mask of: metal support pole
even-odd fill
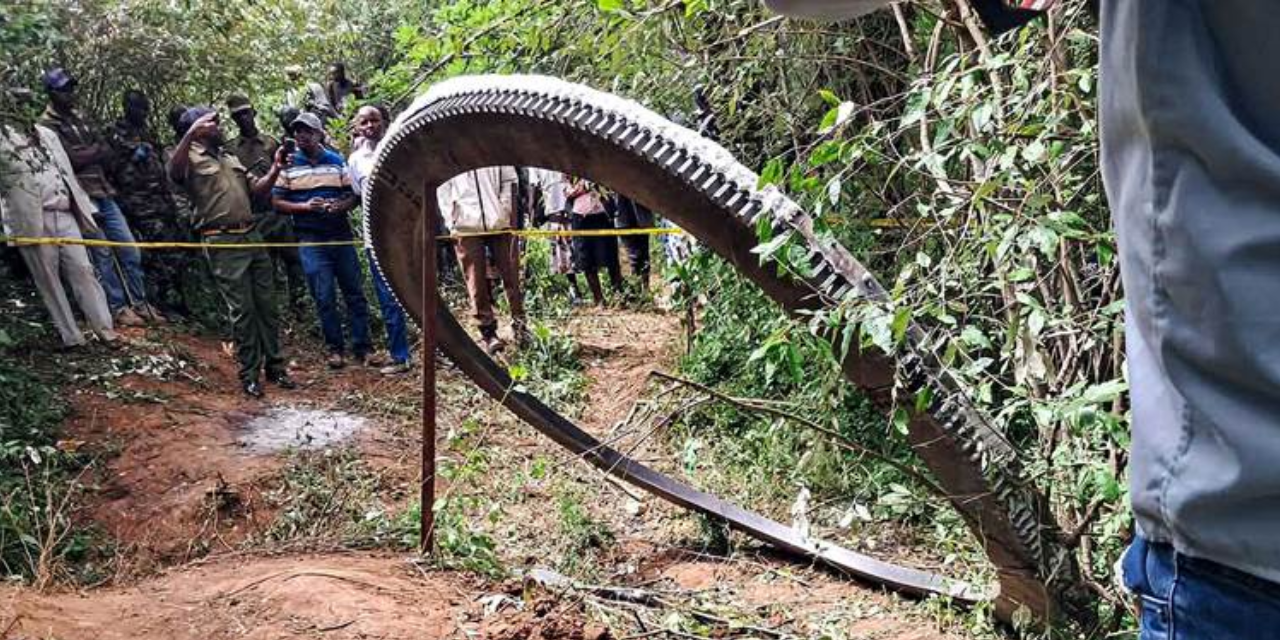
[[[437,332],[436,325],[439,303],[436,230],[434,222],[435,216],[430,215],[429,204],[434,197],[434,189],[424,188],[423,218],[426,222],[422,240],[422,331],[421,361],[423,366],[422,381],[422,422],[420,508],[420,550],[424,556],[433,553],[436,461],[435,441],[436,437],[436,356]]]

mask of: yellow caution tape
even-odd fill
[[[276,242],[243,243],[187,242],[123,242],[107,240],[43,237],[0,236],[0,242],[7,243],[17,246],[76,246],[118,248],[135,248],[145,250],[168,249],[230,250],[340,246],[362,246],[363,240],[284,243]],[[636,229],[572,230],[515,229],[475,232],[464,232],[438,236],[436,240],[450,240],[477,237],[490,237],[504,235],[526,238],[579,237],[610,237],[644,235],[664,235],[683,234],[683,230],[676,228],[640,228]]]

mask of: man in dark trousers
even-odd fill
[[[179,213],[164,167],[163,148],[150,129],[148,123],[152,103],[139,91],[129,91],[123,95],[123,115],[116,123],[110,140],[116,156],[112,168],[119,203],[130,225],[140,240],[146,242],[184,242],[190,240],[185,216]],[[142,255],[148,299],[170,318],[181,318],[191,314],[183,293],[183,279],[189,264],[189,253],[183,250],[167,249],[148,249]]]
[[[650,229],[654,227],[655,218],[652,212],[645,206],[619,193],[614,193],[607,204],[617,229]],[[640,294],[648,293],[651,270],[650,263],[650,245],[649,236],[644,234],[622,235],[620,239],[625,251],[631,272],[637,278]]]
[[[281,213],[293,217],[295,229],[300,241],[315,244],[299,248],[302,263],[319,316],[322,332],[329,351],[328,366],[334,369],[345,367],[346,342],[342,318],[337,309],[337,289],[342,290],[351,342],[350,351],[358,363],[372,366],[367,303],[363,291],[363,277],[348,214],[357,204],[344,158],[337,153],[323,146],[324,132],[322,123],[315,114],[303,112],[291,123],[290,132],[297,140],[297,151],[283,160],[287,165],[272,191],[273,206]]]
[[[256,120],[256,111],[247,97],[234,93],[226,99],[226,104],[240,134],[229,142],[229,147],[246,168],[258,175],[266,175],[281,143],[259,129]],[[275,273],[283,272],[283,278],[277,277],[277,285],[283,280],[287,288],[289,306],[295,317],[301,318],[306,305],[305,296],[306,284],[298,249],[293,247],[274,247],[267,249],[273,260]],[[281,215],[274,210],[269,197],[254,198],[253,205],[259,231],[267,243],[290,244],[297,242],[292,220],[287,216]]]
[[[265,196],[278,177],[285,160],[283,152],[279,152],[264,176],[252,173],[225,147],[217,113],[208,108],[196,107],[188,110],[179,121],[184,134],[168,164],[169,176],[186,190],[194,208],[193,228],[207,246],[205,253],[219,288],[229,308],[240,369],[239,375],[245,393],[258,399],[264,395],[260,374],[281,388],[292,389],[295,385],[288,375],[280,350],[278,320],[270,256],[261,248],[226,249],[222,247],[263,242],[252,212],[252,198]]]

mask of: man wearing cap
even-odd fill
[[[335,243],[322,246],[302,246],[299,251],[304,271],[319,314],[322,331],[330,353],[328,363],[332,369],[344,367],[345,341],[343,324],[337,309],[336,289],[341,289],[345,303],[352,355],[362,364],[371,365],[368,310],[363,291],[363,278],[348,214],[357,204],[345,163],[341,155],[323,146],[323,125],[315,114],[303,112],[291,123],[289,131],[297,139],[297,149],[274,187],[272,203],[279,212],[293,217],[295,232],[302,243]]]
[[[265,175],[269,170],[280,144],[271,136],[260,131],[256,122],[256,111],[247,97],[239,94],[233,94],[227,98],[226,104],[240,134],[229,143],[229,147],[248,170],[258,175]],[[273,272],[277,274],[276,283],[280,282],[278,275],[282,270],[287,286],[288,300],[295,315],[300,317],[305,306],[304,293],[306,286],[298,250],[292,247],[274,247],[268,249],[274,264]],[[267,243],[293,244],[297,242],[290,218],[274,211],[269,197],[253,198],[253,210],[257,220],[258,229]]]
[[[0,154],[5,159],[0,165],[0,213],[5,235],[24,237],[82,239],[82,231],[96,231],[93,215],[96,207],[76,179],[71,163],[56,133],[40,125],[25,127],[0,125]],[[64,345],[69,348],[84,344],[85,340],[72,310],[70,297],[74,297],[94,334],[108,344],[118,344],[106,298],[84,245],[26,245],[18,248]],[[28,91],[15,96],[22,100],[30,100]]]
[[[91,237],[132,244],[135,239],[115,199],[116,192],[108,177],[108,166],[114,158],[112,149],[86,122],[77,108],[76,79],[62,68],[54,68],[44,74],[42,81],[49,98],[49,104],[39,123],[57,133],[76,172],[76,177],[97,208],[94,218],[98,228]],[[138,326],[144,324],[143,317],[159,322],[163,320],[147,303],[140,251],[134,247],[92,247],[90,254],[117,325]]]
[[[270,256],[261,248],[218,248],[263,242],[255,226],[252,210],[252,196],[266,194],[279,175],[285,159],[280,151],[264,176],[252,173],[225,147],[217,113],[206,107],[194,107],[185,112],[179,123],[184,133],[167,168],[172,179],[184,187],[194,207],[193,227],[206,246],[205,253],[216,281],[229,309],[240,367],[239,375],[245,392],[252,397],[263,397],[259,375],[264,372],[267,380],[286,390],[296,386],[288,375],[280,351],[277,313]]]
[[[189,242],[189,232],[185,227],[186,217],[180,213],[171,191],[169,181],[165,173],[161,147],[149,128],[147,121],[151,111],[151,102],[139,91],[127,91],[123,99],[123,117],[117,121],[111,139],[115,155],[112,177],[117,188],[119,203],[137,236],[144,242]],[[149,249],[142,255],[149,300],[173,318],[191,314],[183,293],[183,278],[188,267],[190,254],[183,250],[165,249]]]

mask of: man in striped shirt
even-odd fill
[[[334,369],[344,367],[346,348],[343,323],[337,308],[337,290],[341,290],[345,304],[352,354],[358,362],[366,365],[371,351],[367,304],[363,292],[361,267],[353,241],[354,237],[348,214],[357,204],[345,163],[341,155],[323,146],[324,130],[318,116],[304,111],[291,122],[289,132],[297,139],[297,149],[289,165],[281,174],[273,190],[272,204],[278,212],[293,217],[296,235],[301,243],[346,243],[323,246],[302,246],[299,251],[303,269],[320,317],[322,332],[329,351],[328,365]]]

